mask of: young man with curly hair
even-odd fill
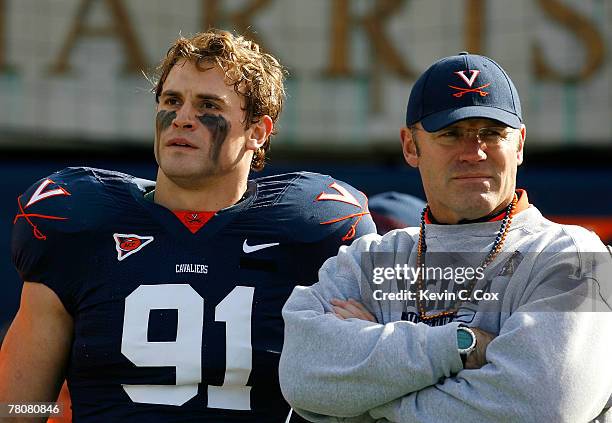
[[[248,180],[249,170],[262,170],[275,124],[282,109],[284,68],[271,55],[263,53],[257,44],[224,31],[211,30],[188,39],[177,39],[162,63],[155,93],[157,104],[154,151],[159,168],[155,183],[115,172],[88,168],[69,168],[38,181],[19,198],[12,243],[13,260],[24,281],[21,305],[0,354],[0,403],[53,401],[65,376],[71,395],[74,421],[161,422],[280,422],[286,419],[290,409],[281,396],[276,370],[283,342],[281,307],[296,283],[313,283],[323,261],[352,239],[375,230],[364,195],[348,185],[324,175],[300,172]]]

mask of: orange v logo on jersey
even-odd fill
[[[347,203],[355,206],[360,209],[358,212],[319,223],[322,225],[326,225],[335,223],[350,219],[355,219],[349,230],[342,238],[343,242],[349,240],[355,237],[356,232],[356,228],[363,216],[369,214],[367,207],[367,197],[363,196],[366,198],[365,206],[362,206],[360,202],[345,188],[336,182],[334,182],[328,186],[338,193],[334,194],[322,192],[317,196],[316,201],[337,201]]]
[[[345,188],[340,185],[336,182],[334,182],[328,186],[334,190],[339,194],[333,194],[321,192],[316,199],[318,201],[323,201],[327,200],[332,201],[338,201],[348,203],[360,208],[362,207],[358,200]]]
[[[17,197],[20,214],[19,212],[15,217],[13,223],[14,224],[21,218],[25,219],[33,229],[33,233],[36,238],[40,240],[46,240],[46,237],[31,220],[31,218],[39,218],[51,220],[66,220],[68,218],[34,213],[26,213],[25,209],[42,200],[59,195],[66,196],[72,195],[64,188],[59,186],[56,188],[51,190],[45,191],[48,186],[56,183],[50,179],[45,179],[34,192],[25,207],[21,204],[21,196]]]
[[[25,207],[25,209],[37,202],[45,199],[51,197],[60,195],[67,196],[71,195],[67,190],[62,187],[46,191],[45,190],[48,186],[56,183],[49,179],[45,179],[32,195]]]

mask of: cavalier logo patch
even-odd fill
[[[117,259],[121,261],[133,254],[141,250],[145,246],[150,243],[154,240],[154,236],[141,236],[133,234],[122,234],[114,233],[113,236],[117,253]]]
[[[457,98],[461,98],[464,94],[471,93],[478,93],[482,97],[486,97],[489,93],[483,89],[487,87],[491,84],[490,82],[476,88],[472,88],[476,79],[480,73],[480,70],[469,70],[470,74],[469,78],[465,74],[465,70],[454,72],[454,74],[458,75],[467,86],[469,88],[464,88],[451,85],[447,85],[451,88],[457,91],[451,95]]]

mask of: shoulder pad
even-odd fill
[[[81,167],[72,167],[56,172],[36,182],[18,198],[18,208],[14,224],[22,220],[31,226],[36,238],[42,239],[46,237],[44,230],[71,233],[93,228],[110,219],[120,210],[120,205],[129,193],[128,184],[137,184],[138,180],[130,175],[117,172]]]
[[[273,206],[282,211],[286,226],[296,238],[303,242],[311,242],[325,238],[336,233],[342,241],[349,241],[364,234],[374,232],[375,228],[369,213],[367,196],[350,185],[342,181],[337,180],[330,176],[309,172],[298,172],[257,179],[258,199],[254,204]]]

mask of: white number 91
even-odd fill
[[[138,367],[150,367],[171,366],[176,368],[176,385],[122,385],[133,402],[181,406],[198,394],[198,385],[202,380],[202,334],[204,310],[204,300],[189,284],[164,284],[160,285],[141,285],[126,298],[121,353]],[[252,367],[251,324],[252,305],[254,293],[254,287],[236,286],[215,308],[215,321],[226,322],[226,371],[222,386],[208,386],[208,408],[250,410],[250,387],[246,386]],[[150,311],[157,309],[174,309],[178,311],[176,341],[168,342],[150,342],[147,338]]]

